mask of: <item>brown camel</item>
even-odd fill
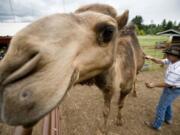
[[[129,24],[123,28],[120,32],[120,37],[126,37],[130,39],[134,50],[135,56],[137,58],[135,58],[137,66],[137,75],[139,74],[144,64],[145,60],[144,57],[145,59],[145,54],[140,45],[138,39],[136,35],[135,29],[135,25],[132,23]],[[136,82],[135,80],[134,85],[132,91],[133,92],[133,96],[135,96],[136,98],[137,95],[135,87],[135,82]]]
[[[115,48],[112,66],[106,70],[102,73],[87,81],[83,82],[84,83],[91,82],[95,82],[95,83],[102,91],[104,95],[104,120],[105,128],[107,131],[107,122],[110,111],[111,100],[114,92],[118,90],[120,94],[118,102],[118,107],[117,124],[120,125],[122,124],[122,118],[121,111],[123,107],[125,98],[129,92],[133,89],[136,80],[136,76],[142,67],[144,63],[144,53],[139,44],[137,37],[135,33],[135,29],[134,25],[130,25],[123,28],[119,29],[117,39],[117,44]],[[110,6],[106,5],[98,4],[90,4],[92,5],[87,5],[82,7],[75,11],[78,13],[92,11],[103,13],[108,15],[118,20],[119,16],[116,16],[117,14],[115,9]],[[124,16],[128,16],[128,11],[124,12]],[[134,92],[136,95],[135,91]]]

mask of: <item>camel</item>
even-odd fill
[[[110,113],[110,110],[111,100],[116,90],[120,95],[118,101],[118,113],[116,121],[117,125],[122,125],[122,116],[121,111],[123,107],[125,99],[125,98],[135,86],[136,77],[143,65],[145,60],[144,53],[142,49],[139,44],[135,31],[135,26],[131,24],[123,28],[119,29],[117,39],[117,44],[115,48],[113,60],[113,63],[108,69],[87,81],[83,82],[84,83],[92,82],[103,92],[104,98],[104,112],[103,110],[104,118],[104,126],[106,130],[108,129],[107,125],[108,117]],[[89,5],[87,5],[80,8],[75,11],[75,12],[79,13],[91,11],[100,12],[108,15],[116,19],[120,17],[118,17],[115,9],[107,5],[93,4]],[[128,10],[124,13],[128,15]],[[136,93],[134,89],[134,93],[136,96]]]
[[[90,11],[74,13],[62,13],[46,16],[32,23],[14,35],[11,41],[5,57],[0,62],[0,121],[9,125],[22,125],[26,127],[32,126],[60,104],[63,99],[66,95],[67,91],[75,85],[96,76],[100,74],[100,76],[114,66],[117,60],[116,53],[118,46],[117,42],[120,42],[118,36],[119,31],[126,25],[128,17],[128,13],[126,10],[122,15],[114,17],[100,12]],[[134,60],[134,56],[130,57]],[[129,73],[129,70],[124,71]],[[130,61],[130,67],[132,61]],[[129,90],[132,87],[128,87]]]
[[[129,37],[131,41],[133,48],[136,51],[134,51],[136,59],[134,60],[136,60],[137,68],[137,72],[136,76],[137,75],[140,73],[145,61],[145,54],[139,43],[138,39],[136,35],[135,28],[135,26],[131,21],[128,25],[123,28],[120,32],[120,37]],[[136,88],[135,90],[135,85],[136,81],[135,80],[132,91],[133,92],[133,96],[136,97],[137,97]]]

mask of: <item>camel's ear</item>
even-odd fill
[[[116,18],[116,19],[118,23],[118,28],[119,30],[123,28],[127,23],[129,14],[129,10],[126,10],[123,14],[117,17]]]

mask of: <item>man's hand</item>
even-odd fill
[[[146,55],[145,58],[146,59],[150,60],[154,58],[153,57],[149,55]]]
[[[147,88],[154,88],[155,86],[155,84],[151,82],[149,83],[146,82],[145,84]]]
[[[164,64],[163,60],[158,58],[153,57],[149,55],[146,55],[145,58],[146,60],[150,60],[155,63],[158,64]]]

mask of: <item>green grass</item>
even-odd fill
[[[169,40],[168,39],[168,37],[164,36],[151,36],[147,35],[149,36],[138,36],[138,37],[140,44],[142,47],[145,53],[145,54],[150,55],[157,58],[163,58],[163,54],[161,49],[155,49],[155,46],[157,42],[161,42]],[[149,64],[150,68],[148,69],[153,70],[157,70],[162,68],[158,65],[150,61],[145,60],[147,61],[145,63]]]
[[[144,46],[155,46],[156,42],[158,42],[167,41],[168,39],[168,37],[164,36],[154,36],[156,35],[152,36],[149,35],[145,36],[138,36],[138,38],[140,42],[141,45]]]

